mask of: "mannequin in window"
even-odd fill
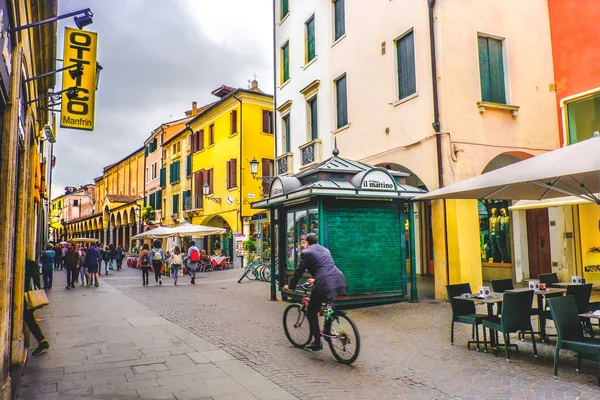
[[[500,243],[500,249],[503,263],[511,263],[510,250],[510,219],[505,208],[501,208],[500,211],[499,235]]]
[[[489,227],[490,239],[491,255],[494,263],[501,262],[501,245],[499,236],[500,230],[500,218],[497,214],[497,208],[491,208],[491,215],[489,219]]]

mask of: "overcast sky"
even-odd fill
[[[94,23],[84,29],[98,32],[98,61],[103,67],[96,97],[95,122],[94,132],[58,128],[54,153],[57,160],[53,171],[52,198],[62,194],[65,186],[77,186],[90,183],[102,173],[103,167],[121,159],[143,145],[144,141],[157,126],[166,121],[183,117],[185,111],[190,109],[192,101],[197,101],[199,106],[217,99],[209,93],[222,84],[246,88],[254,73],[258,75],[259,87],[269,94],[273,92],[272,45],[272,0],[60,0],[59,14],[90,7],[94,15]],[[63,32],[65,26],[76,27],[70,17],[59,24],[58,53],[56,58],[62,58]],[[57,74],[57,90],[60,90],[60,74]]]

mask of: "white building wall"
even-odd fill
[[[289,13],[283,21],[279,21],[281,1],[276,1],[276,76],[276,109],[288,101],[292,102],[290,110],[291,127],[291,151],[294,155],[292,173],[299,172],[301,158],[298,147],[310,141],[310,135],[308,123],[308,109],[305,96],[299,91],[316,80],[320,81],[317,97],[319,138],[323,141],[323,146],[326,150],[331,148],[331,128],[329,107],[330,101],[329,49],[332,43],[324,38],[330,37],[331,25],[331,2],[320,0],[311,0],[295,1],[290,1]],[[316,53],[316,59],[305,66],[306,29],[305,24],[313,14],[315,19]],[[281,78],[281,47],[289,40],[289,70],[290,78],[286,84],[282,85]],[[277,141],[276,157],[285,153],[284,143],[282,139],[282,112],[276,112],[276,119],[278,136]],[[321,153],[316,160],[321,160],[329,157],[329,153]]]

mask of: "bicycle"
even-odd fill
[[[250,280],[261,280],[266,282],[270,281],[271,272],[270,265],[264,265],[257,259],[249,263],[249,265],[245,268],[244,272],[238,281],[239,284],[245,277]]]
[[[324,340],[328,342],[331,352],[338,362],[348,365],[352,364],[358,357],[360,350],[360,337],[358,329],[353,320],[343,311],[335,310],[333,303],[330,301],[322,304],[321,314],[324,314],[325,319],[322,334]],[[307,310],[310,299],[306,295],[310,286],[307,282],[299,287],[304,291],[304,296],[299,304],[292,304],[287,307],[283,314],[283,325],[286,336],[291,343],[296,347],[301,349],[308,345],[311,339],[310,329],[307,317]]]

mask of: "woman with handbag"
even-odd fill
[[[33,356],[37,356],[42,354],[50,348],[50,344],[46,339],[38,323],[35,318],[35,309],[40,308],[42,303],[48,304],[48,301],[44,291],[40,290],[39,273],[39,266],[37,262],[31,259],[27,258],[25,268],[26,279],[25,284],[25,298],[24,321],[30,331],[38,342],[38,346],[32,353]],[[40,304],[31,304],[35,301],[31,299],[45,297]],[[32,296],[32,292],[35,292],[39,295],[43,294],[43,296]],[[32,282],[35,290],[32,290]]]

